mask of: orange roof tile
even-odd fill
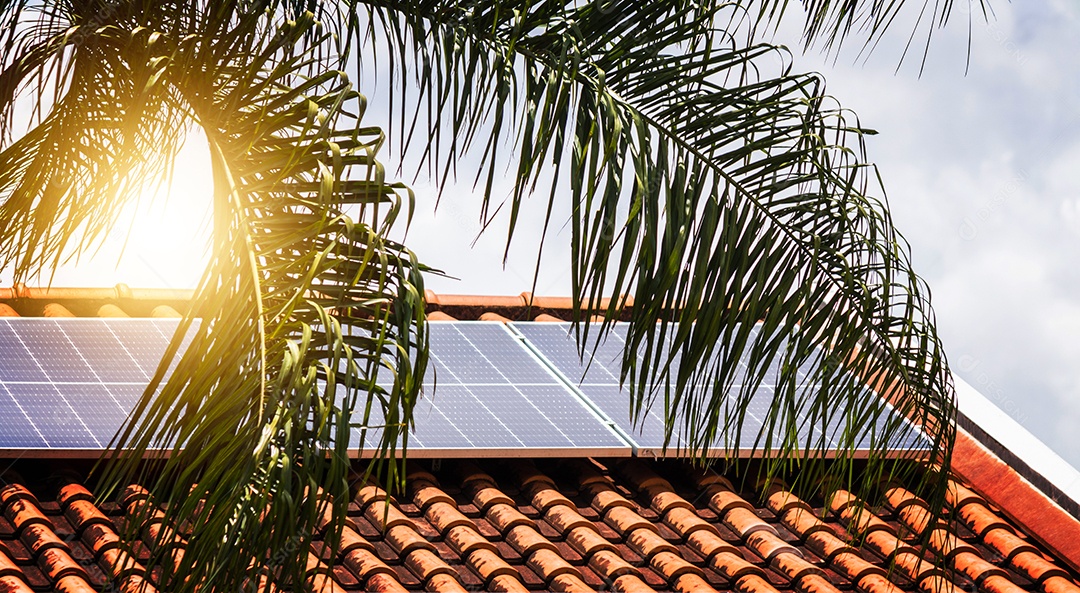
[[[798,499],[775,480],[762,492],[737,489],[729,481],[703,477],[679,461],[622,460],[609,466],[591,460],[519,460],[443,461],[437,470],[414,462],[409,466],[406,497],[396,500],[374,485],[357,488],[335,559],[308,558],[307,589],[326,591],[537,591],[651,590],[834,593],[856,589],[870,593],[896,593],[915,589],[928,593],[978,589],[991,593],[1041,590],[1046,593],[1080,593],[1075,574],[1040,546],[1022,538],[1024,533],[957,481],[951,500],[978,521],[941,522],[930,549],[946,562],[941,566],[914,554],[912,531],[927,503],[896,486],[889,490],[886,506],[874,508],[844,493],[825,503]],[[99,590],[109,582],[122,589],[156,590],[155,574],[144,567],[145,549],[131,556],[118,525],[153,501],[141,487],[127,488],[119,505],[96,504],[91,490],[77,483],[65,483],[50,498],[38,498],[48,487],[8,473],[0,498],[0,590],[25,591],[47,588],[68,591]],[[169,528],[151,515],[141,531],[147,543]],[[848,529],[869,531],[865,550],[858,552],[847,537]]]

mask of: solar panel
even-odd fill
[[[620,379],[622,359],[626,341],[626,325],[617,323],[605,339],[588,344],[583,361],[570,323],[532,322],[513,322],[512,326],[540,356],[544,358],[604,416],[612,420],[622,433],[633,441],[638,455],[664,455],[665,437],[662,390],[659,402],[649,407],[641,417],[632,421],[630,395]],[[767,421],[767,413],[774,397],[774,387],[780,361],[774,361],[764,372],[764,379],[749,399],[739,437],[739,450],[733,453],[743,455],[752,453],[753,444]],[[845,414],[835,413],[823,423],[813,422],[803,410],[797,416],[800,428],[799,445],[816,444],[823,435],[828,443],[835,447],[843,434]],[[892,439],[889,448],[898,451],[926,448],[926,439],[912,426],[908,431]],[[749,368],[745,359],[739,362],[729,402],[734,403],[739,395],[750,388],[745,381]],[[676,415],[676,428],[668,445],[668,454],[678,455],[687,449],[687,441],[679,434],[685,417]],[[796,369],[800,380],[795,389],[800,395],[821,388],[808,381],[810,368]],[[721,436],[711,447],[714,455],[733,454]],[[856,448],[864,451],[869,445],[868,435],[863,435]],[[883,425],[880,420],[874,429],[879,435]],[[679,360],[676,354],[673,369],[678,369]],[[752,328],[751,341],[759,329]],[[648,384],[647,389],[651,390],[656,386]]]
[[[629,456],[632,450],[612,427],[574,393],[556,374],[500,322],[431,322],[430,327],[430,363],[424,381],[425,393],[414,409],[416,427],[409,436],[409,455],[422,457],[436,454],[441,457],[488,455],[571,456]],[[369,453],[381,437],[382,417],[376,412],[368,422],[369,427],[364,443]],[[359,443],[360,430],[353,428],[353,443]]]
[[[653,408],[637,425],[630,422],[628,394],[620,388],[619,371],[626,327],[618,324],[588,366],[582,363],[567,323],[432,322],[430,326],[431,356],[422,396],[414,411],[415,425],[409,435],[409,454],[420,457],[489,456],[628,456],[635,446],[639,454],[656,453],[664,443],[663,412]],[[0,425],[0,454],[95,454],[108,444],[138,401],[180,321],[176,319],[0,318],[0,412],[7,421]],[[378,409],[364,423],[362,410],[354,411],[349,446],[369,457],[380,439],[383,419]],[[771,368],[749,404],[742,442],[753,442],[771,400],[776,368]],[[806,437],[840,435],[844,415],[836,414],[823,426],[809,426]],[[896,440],[896,448],[920,448],[926,439],[914,432]],[[677,450],[684,445],[677,435],[671,446]],[[816,389],[808,380],[799,389]]]
[[[416,427],[410,435],[409,448],[413,456],[436,455],[442,457],[488,455],[630,456],[630,445],[499,322],[432,323],[431,328],[431,362],[424,384],[425,394],[415,408]],[[178,319],[0,318],[0,411],[8,421],[0,426],[0,453],[40,455],[94,454],[107,446],[141,396],[178,325]],[[380,437],[381,415],[374,414],[363,441],[368,456]],[[359,427],[351,429],[351,446],[359,449],[361,434]],[[353,412],[353,424],[362,422],[361,410]]]
[[[99,451],[108,444],[142,394],[179,323],[180,319],[66,318],[0,318],[0,411],[6,420],[0,427],[0,451],[12,453]]]

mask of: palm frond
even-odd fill
[[[582,348],[620,316],[625,293],[634,297],[623,368],[636,414],[663,405],[669,438],[700,458],[744,447],[748,396],[762,386],[776,394],[750,447],[765,456],[766,474],[798,466],[806,489],[821,481],[865,493],[885,474],[911,467],[887,460],[892,441],[914,420],[933,437],[932,458],[947,465],[953,434],[953,392],[925,287],[911,269],[906,242],[892,226],[876,172],[864,158],[859,122],[825,95],[820,77],[794,72],[786,50],[756,41],[759,27],[778,18],[786,3],[593,2],[359,2],[317,4],[322,23],[295,2],[157,4],[145,1],[41,4],[0,0],[6,56],[0,61],[0,136],[11,137],[14,103],[28,95],[38,113],[27,133],[0,146],[0,262],[29,275],[93,244],[144,182],[162,176],[191,124],[204,128],[211,148],[215,193],[215,257],[197,292],[199,307],[174,338],[171,359],[188,331],[192,340],[168,381],[164,363],[124,432],[106,476],[114,486],[133,478],[150,485],[168,528],[146,536],[166,591],[300,585],[311,541],[329,524],[341,528],[348,494],[348,435],[352,411],[364,409],[361,427],[385,416],[379,455],[391,459],[406,442],[426,362],[422,266],[405,246],[388,239],[390,228],[408,215],[412,198],[405,187],[388,182],[376,157],[383,144],[382,131],[362,124],[365,101],[333,67],[355,63],[383,68],[398,85],[391,89],[392,136],[419,152],[442,186],[454,177],[463,156],[478,157],[484,217],[499,207],[491,188],[508,163],[517,183],[507,203],[509,246],[529,194],[547,192],[549,227],[561,202],[570,204],[573,297],[581,314],[610,296],[601,327],[579,326]],[[807,39],[832,43],[863,27],[872,37],[889,26],[899,2],[807,3]],[[870,440],[869,469],[857,475],[858,442]],[[382,466],[389,484],[400,483],[395,462]],[[945,483],[928,475],[924,485],[943,497]],[[168,454],[147,466],[140,459],[154,451]]]
[[[825,94],[820,77],[794,72],[785,49],[745,40],[739,6],[671,2],[583,4],[491,2],[460,4],[359,2],[352,44],[384,58],[383,68],[396,74],[395,113],[412,106],[416,120],[391,130],[446,182],[464,155],[479,156],[485,211],[494,209],[491,185],[508,161],[518,181],[508,202],[510,238],[514,235],[522,202],[535,187],[547,190],[550,214],[561,201],[571,203],[572,282],[576,305],[584,311],[608,297],[607,320],[618,319],[623,294],[634,295],[624,372],[636,414],[663,405],[671,444],[678,438],[699,456],[748,446],[770,458],[766,473],[799,463],[806,486],[837,479],[866,493],[882,474],[909,466],[884,462],[910,418],[932,435],[932,457],[947,460],[952,440],[953,390],[923,283],[910,268],[907,244],[891,224],[874,168],[864,159],[859,123]],[[764,384],[776,393],[761,430],[749,444],[742,435],[750,395]],[[861,485],[850,484],[860,441],[870,441],[872,465]],[[583,324],[580,338],[585,345],[594,329]],[[751,361],[745,377],[738,370],[740,357]],[[901,414],[891,414],[880,398],[888,399]],[[497,152],[510,142],[511,157]],[[781,369],[766,382],[767,368]],[[814,430],[840,424],[841,431]],[[880,391],[864,386],[872,378]]]
[[[364,101],[342,74],[328,68],[311,48],[328,46],[309,13],[294,21],[278,21],[272,11],[240,19],[211,2],[192,13],[125,9],[71,43],[83,17],[70,13],[59,37],[43,37],[38,45],[53,53],[32,63],[40,71],[59,59],[66,64],[62,87],[38,124],[0,153],[0,182],[7,192],[0,210],[4,262],[30,274],[60,257],[79,224],[91,238],[109,227],[121,203],[137,194],[139,183],[163,174],[159,162],[170,161],[188,125],[202,126],[210,144],[215,186],[215,256],[196,294],[197,310],[182,324],[172,348],[116,444],[104,481],[118,488],[132,480],[147,485],[160,507],[148,505],[128,523],[135,540],[142,536],[151,551],[151,564],[164,567],[157,586],[170,591],[196,590],[208,583],[223,590],[239,590],[253,583],[291,587],[303,582],[310,542],[324,531],[328,513],[340,529],[349,497],[350,437],[381,418],[381,458],[392,460],[408,442],[406,429],[426,365],[422,267],[405,247],[385,238],[397,220],[409,214],[411,196],[403,186],[387,181],[376,156],[384,139],[379,129],[360,125]],[[190,533],[166,529],[142,533],[139,527],[159,513],[162,525],[194,526]],[[35,72],[22,61],[0,73],[15,85]],[[163,378],[185,334],[190,342],[169,380]],[[148,159],[155,138],[167,141],[164,159]],[[398,464],[375,466],[395,482]],[[284,548],[301,552],[283,559],[276,553]]]

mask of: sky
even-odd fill
[[[829,92],[858,114],[863,124],[880,132],[867,140],[869,156],[881,169],[896,225],[912,244],[913,265],[930,285],[940,333],[954,371],[1076,467],[1080,467],[1080,282],[1080,35],[1080,5],[1070,1],[994,3],[996,18],[988,24],[976,19],[972,22],[970,71],[964,76],[967,26],[951,27],[935,39],[921,78],[915,61],[894,72],[899,43],[881,47],[865,65],[842,60],[835,64],[816,55],[806,59],[827,78]]]
[[[898,25],[865,61],[850,51],[834,58],[816,53],[795,56],[795,68],[822,72],[829,92],[879,134],[867,139],[868,157],[879,165],[896,225],[911,243],[914,267],[930,285],[940,333],[954,371],[1076,467],[1080,467],[1080,229],[1080,34],[1080,7],[1069,0],[1008,4],[997,0],[989,24],[976,14],[970,28],[971,60],[966,62],[969,34],[963,5],[948,28],[936,32],[922,73],[917,52],[896,69],[909,29]],[[126,219],[136,220],[121,258],[127,224],[97,253],[58,271],[55,286],[109,286],[121,281],[133,286],[186,287],[196,283],[205,260],[210,185],[205,147],[194,137],[181,157],[172,191]],[[408,242],[423,260],[457,278],[429,277],[427,286],[437,292],[464,294],[517,294],[531,287],[539,225],[523,224],[504,267],[502,226],[478,239],[477,198],[465,182],[451,188],[434,214],[432,186],[423,177],[412,182],[419,204]],[[565,263],[567,232],[553,236],[537,284],[537,294],[566,295],[570,289]],[[797,28],[783,25],[772,41],[797,46]],[[525,221],[543,216],[538,206],[527,212]],[[10,285],[10,275],[0,271],[0,284]],[[377,106],[371,116],[380,124]]]

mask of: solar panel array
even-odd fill
[[[430,324],[431,349],[423,396],[414,410],[415,427],[410,433],[408,447],[413,456],[621,456],[657,453],[664,445],[663,414],[655,405],[637,424],[630,420],[630,398],[619,382],[621,357],[625,344],[625,327],[618,325],[596,348],[593,358],[582,360],[568,323],[435,322]],[[179,324],[179,319],[0,318],[0,412],[7,421],[0,425],[0,453],[69,454],[74,451],[98,451],[107,446],[137,402]],[[362,411],[354,412],[349,446],[369,455],[381,438],[382,412],[374,409],[361,432]],[[772,398],[771,376],[767,376],[751,399],[742,441],[753,443]],[[810,426],[803,438],[840,434],[840,413],[827,427]],[[926,440],[915,431],[892,443],[898,449],[921,448]],[[677,451],[686,444],[676,435],[668,451]],[[801,388],[815,388],[807,382]]]
[[[646,406],[639,418],[632,418],[630,394],[620,379],[622,362],[627,336],[625,324],[618,324],[602,339],[594,340],[587,344],[582,356],[570,323],[530,322],[513,322],[512,327],[524,336],[536,351],[547,360],[604,415],[612,420],[633,443],[639,454],[660,454],[665,447],[665,423],[662,405]],[[744,381],[749,370],[746,360],[740,360],[729,399],[732,404],[745,392],[753,387],[738,438],[738,450],[721,436],[709,446],[715,454],[749,454],[767,422],[768,412],[774,398],[774,386],[781,362],[774,360],[758,386],[752,387]],[[804,411],[796,414],[800,445],[816,445],[822,437],[835,448],[842,438],[845,419],[844,413],[835,413],[822,424],[815,423]],[[926,445],[925,438],[913,428],[893,438],[889,447],[895,450],[921,449]],[[685,417],[676,414],[675,430],[666,446],[669,452],[677,453],[688,448],[688,443],[680,433]],[[798,368],[799,381],[795,388],[798,393],[809,393],[821,387],[809,382],[809,368]],[[860,436],[856,449],[869,449],[871,433],[881,434],[885,423],[881,419],[872,430]],[[650,384],[644,387],[658,396],[662,402],[663,393]],[[751,331],[750,342],[754,340],[759,329],[755,327]],[[679,359],[675,355],[673,369],[678,369]]]

